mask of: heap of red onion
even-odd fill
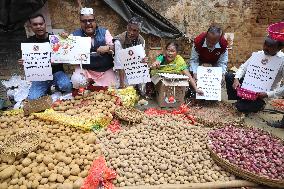
[[[210,143],[210,148],[221,157],[225,159],[243,169],[256,174],[262,176],[266,177],[270,179],[280,180],[284,179],[284,146],[283,141],[274,137],[270,134],[261,130],[253,128],[240,128],[231,126],[227,126],[210,132],[209,137],[212,143]]]

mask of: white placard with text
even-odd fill
[[[142,60],[145,56],[145,51],[142,45],[138,45],[136,46],[120,50],[119,54],[119,58],[123,65],[125,72],[127,78],[128,84],[132,85],[135,84],[146,83],[151,81],[149,71],[149,69],[147,64],[141,62]]]
[[[52,51],[51,56],[51,62],[54,63],[58,63],[79,64],[90,64],[90,55],[91,43],[91,39],[90,37],[86,37],[74,36],[71,35],[66,38],[63,38],[57,35],[50,35],[49,38]]]
[[[222,72],[222,68],[220,67],[207,67],[199,66],[197,69],[197,88],[203,91],[204,93],[204,95],[202,96],[198,94],[196,94],[196,99],[215,100],[221,101],[221,90]]]
[[[50,57],[51,51],[50,44],[48,43],[21,43],[22,58],[24,61],[24,66],[25,76],[27,81],[42,81],[53,80],[52,70],[51,66]]]
[[[245,75],[244,80],[241,87],[255,92],[266,92],[270,91],[273,83],[283,60],[280,57],[276,56],[269,56],[265,55],[262,51],[254,53],[253,53],[251,57],[247,60],[249,62],[248,65]]]

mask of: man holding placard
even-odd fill
[[[73,32],[74,36],[86,37],[90,37],[91,39],[90,60],[90,64],[86,64],[82,65],[82,70],[79,66],[73,74],[72,78],[81,78],[76,76],[76,75],[85,77],[91,82],[98,86],[113,86],[116,82],[115,75],[113,69],[113,59],[112,54],[114,47],[112,41],[113,38],[109,31],[106,28],[100,27],[97,24],[95,16],[92,8],[81,8],[80,19],[81,27]],[[72,80],[74,86],[80,86],[80,80],[76,80]]]
[[[252,112],[257,112],[263,109],[265,105],[264,98],[272,98],[279,97],[284,95],[284,88],[282,85],[280,88],[280,82],[283,78],[284,74],[284,53],[280,51],[283,47],[282,43],[267,36],[264,42],[262,51],[254,52],[250,58],[243,64],[239,68],[235,75],[231,74],[226,74],[226,82],[228,98],[230,100],[238,100],[235,105],[238,111],[247,113]],[[241,90],[241,88],[253,92],[256,96],[256,100],[248,99],[244,96],[239,97],[241,93],[237,94],[237,90]]]
[[[125,78],[125,68],[122,62],[123,61],[120,55],[120,50],[132,47],[139,45],[142,45],[142,51],[144,51],[145,43],[145,42],[144,38],[140,35],[140,31],[142,26],[142,22],[140,18],[138,17],[132,17],[128,22],[127,27],[127,31],[124,32],[114,37],[113,42],[114,40],[115,49],[114,66],[114,70],[118,70],[119,87],[121,88],[125,88],[125,81],[128,85],[127,78]],[[145,57],[140,57],[143,58]]]
[[[27,43],[22,43],[22,49],[23,55],[22,59],[18,59],[18,63],[22,65],[24,64],[25,70],[26,79],[32,81],[32,85],[29,92],[28,99],[32,100],[37,99],[47,94],[53,84],[54,86],[63,92],[71,92],[72,88],[72,85],[68,76],[64,73],[63,64],[50,64],[50,53],[51,51],[49,43],[49,35],[46,31],[46,26],[44,17],[40,14],[37,14],[29,18],[30,26],[35,35],[27,39]],[[24,52],[28,50],[30,52]]]
[[[223,76],[225,75],[227,68],[228,59],[228,55],[227,46],[228,44],[226,40],[223,36],[223,32],[221,28],[216,26],[210,26],[207,32],[202,33],[194,39],[194,41],[191,53],[191,57],[189,62],[190,66],[190,70],[193,74],[195,80],[197,80],[197,70],[198,66],[202,66],[221,67],[222,69]]]

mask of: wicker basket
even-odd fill
[[[276,23],[269,26],[267,30],[269,34],[273,39],[281,41],[284,41],[284,22],[278,22],[280,23]]]
[[[35,150],[38,146],[40,142],[41,142],[40,137],[36,132],[30,131],[21,131],[16,134],[7,138],[4,142],[0,147],[0,153],[1,155],[14,156],[16,157],[25,154],[29,153]]]
[[[194,116],[196,121],[201,124],[202,124],[207,127],[214,127],[214,128],[227,126],[230,125],[245,127],[243,114],[237,111],[236,111],[235,107],[232,106],[232,104],[225,102],[219,102],[213,103],[206,101],[200,101],[194,100],[189,104],[190,110],[190,114]],[[221,111],[224,110],[224,112]],[[210,114],[209,116],[207,115]]]
[[[271,187],[284,188],[284,180],[277,180],[269,179],[265,177],[257,175],[253,173],[240,168],[226,160],[221,157],[214,152],[210,147],[210,139],[207,147],[210,152],[212,158],[216,163],[229,172],[230,172],[235,175],[250,181],[261,184],[266,185]]]
[[[134,108],[130,107],[119,106],[121,107],[117,107],[115,111],[115,115],[116,115],[118,119],[129,122],[134,123],[140,123],[143,117],[143,115],[144,113]]]
[[[238,87],[237,90],[237,96],[238,96],[243,99],[248,100],[256,100],[257,98],[257,93],[253,91],[248,90],[243,88]]]

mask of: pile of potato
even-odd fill
[[[234,176],[222,170],[210,157],[210,153],[206,147],[206,137],[207,133],[210,129],[193,126],[189,126],[188,121],[179,116],[175,116],[167,114],[165,115],[145,116],[141,123],[116,133],[106,132],[99,133],[97,137],[101,144],[109,167],[113,168],[117,172],[118,176],[114,182],[116,186],[149,185],[154,185],[170,183],[171,184],[200,183],[219,181],[224,181],[235,180]]]
[[[22,189],[27,188],[62,188],[66,189],[73,188],[80,188],[84,178],[86,177],[91,164],[95,158],[101,155],[101,151],[99,145],[95,144],[96,140],[96,137],[94,133],[86,133],[75,128],[67,127],[53,123],[40,121],[34,118],[34,116],[25,117],[21,114],[7,117],[2,115],[0,119],[1,123],[5,123],[0,132],[0,144],[4,142],[5,137],[13,135],[20,130],[32,130],[41,135],[42,141],[39,146],[35,151],[17,158],[12,157],[0,156],[0,188],[18,188]]]
[[[115,96],[109,95],[107,91],[100,91],[98,92],[90,92],[89,94],[82,96],[77,96],[73,99],[64,101],[57,106],[53,107],[55,111],[63,112],[69,115],[88,119],[95,116],[98,117],[102,117],[107,116],[111,118],[113,117],[112,114],[114,112],[116,105],[115,106],[116,98]]]

